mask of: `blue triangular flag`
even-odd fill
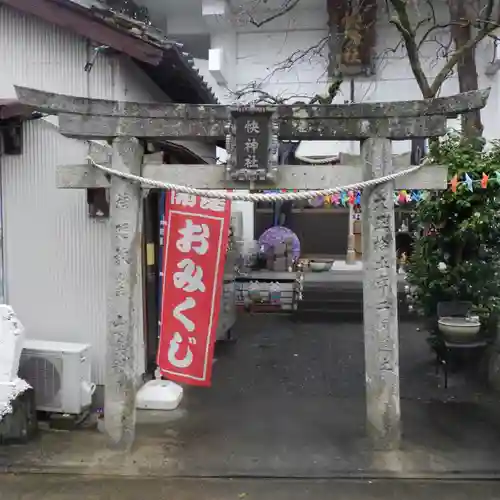
[[[473,182],[469,175],[466,173],[464,176],[464,182],[469,190],[469,191],[473,191]]]

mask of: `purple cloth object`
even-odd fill
[[[265,254],[270,248],[274,248],[278,244],[283,243],[286,239],[290,239],[292,242],[292,257],[297,260],[300,256],[300,241],[296,234],[289,228],[282,226],[275,226],[266,230],[260,237],[258,243],[259,243],[259,247]]]

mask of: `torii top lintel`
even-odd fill
[[[351,140],[372,137],[385,137],[393,139],[404,139],[414,137],[432,137],[444,134],[446,130],[446,119],[470,111],[485,107],[489,94],[489,88],[450,96],[423,100],[332,105],[285,104],[273,106],[256,106],[255,110],[272,112],[278,126],[277,137],[286,140]],[[222,105],[205,105],[162,103],[137,103],[83,98],[45,92],[24,87],[15,86],[19,102],[42,112],[59,115],[60,132],[70,137],[93,138],[109,138],[118,136],[148,138],[183,139],[193,140],[208,138],[221,140],[226,137],[228,125],[234,112],[248,107],[237,107]]]

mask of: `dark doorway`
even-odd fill
[[[161,193],[156,190],[152,190],[144,201],[143,262],[144,278],[144,329],[146,352],[146,372],[150,374],[154,373],[156,366],[156,357],[158,345],[158,328],[160,316],[160,306],[159,299],[161,260],[160,237],[160,202],[162,198]]]

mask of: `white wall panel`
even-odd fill
[[[55,167],[61,164],[80,163],[87,152],[87,143],[62,137],[52,125],[41,119],[24,124],[24,153],[19,156],[5,156],[1,159],[3,199],[5,277],[7,284],[7,298],[25,326],[28,338],[61,341],[88,342],[92,344],[94,381],[103,382],[106,330],[106,292],[109,249],[108,222],[89,219],[87,213],[86,192],[82,190],[59,190],[55,184]]]
[[[82,163],[88,153],[88,142],[66,139],[57,132],[57,119],[50,118],[51,124],[44,120],[29,122],[24,129],[24,153],[19,156],[1,157],[2,186],[5,191],[2,201],[4,230],[6,298],[13,306],[27,328],[29,336],[42,339],[90,342],[93,349],[93,376],[96,383],[104,382],[106,322],[106,288],[109,242],[107,222],[89,219],[85,191],[55,189],[55,167],[61,164]],[[0,98],[15,97],[14,83],[52,92],[98,98],[132,100],[143,102],[165,101],[169,98],[145,76],[143,72],[125,57],[99,54],[90,73],[83,68],[93,55],[92,45],[88,40],[6,7],[0,5],[0,55],[4,69],[0,81]],[[138,371],[144,367],[141,356]],[[141,337],[137,347],[143,349]]]
[[[14,85],[18,84],[52,92],[82,96],[88,96],[90,91],[94,97],[105,98],[112,96],[114,84],[112,76],[111,58],[101,54],[97,59],[95,65],[90,73],[83,71],[91,53],[90,43],[84,38],[33,17],[21,13],[8,7],[0,6],[0,59],[2,63],[2,76],[0,80],[0,98],[15,97]]]
[[[116,69],[117,89],[115,99],[120,100],[142,102],[169,102],[170,100],[160,88],[135,64],[127,56],[118,56],[116,59]]]

